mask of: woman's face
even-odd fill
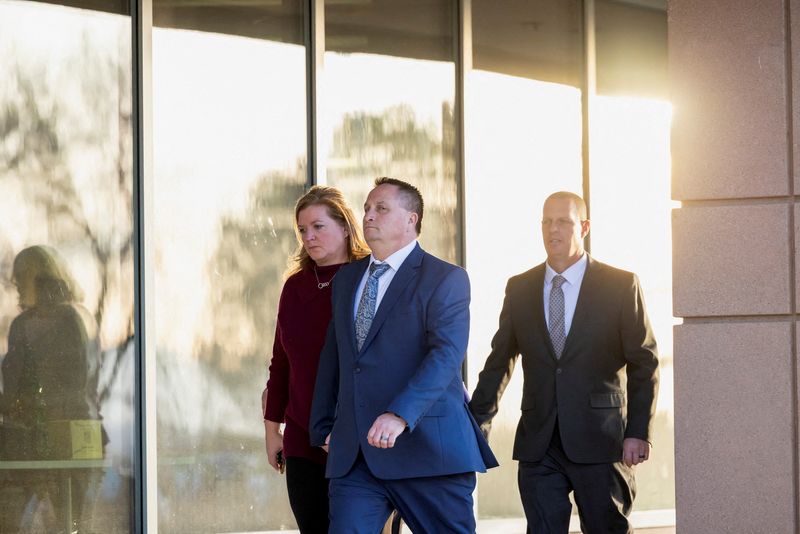
[[[305,208],[298,213],[297,226],[304,248],[313,261],[320,266],[344,263],[348,260],[347,233],[344,227],[329,216],[327,205],[312,205]]]

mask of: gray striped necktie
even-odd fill
[[[552,280],[552,285],[549,297],[549,331],[556,357],[560,358],[564,348],[566,338],[565,319],[565,301],[562,286],[566,279],[560,275],[556,275]]]

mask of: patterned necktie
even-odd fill
[[[557,358],[561,357],[564,347],[566,338],[565,319],[565,301],[562,286],[566,279],[560,275],[556,275],[552,280],[552,285],[549,297],[549,331],[554,350]]]
[[[360,351],[366,338],[375,314],[378,289],[378,279],[391,267],[386,263],[378,264],[373,262],[370,266],[369,271],[369,276],[362,292],[357,311],[355,321],[355,330],[358,350]]]

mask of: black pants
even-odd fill
[[[301,534],[327,534],[329,522],[328,481],[325,477],[325,466],[304,458],[296,457],[286,457],[286,477],[287,487],[290,504]]]
[[[634,531],[628,520],[635,495],[635,483],[633,469],[626,466],[622,462],[599,464],[577,464],[570,461],[564,452],[557,426],[544,458],[538,462],[520,462],[518,480],[521,498],[528,525],[528,534],[567,534],[571,512],[569,493],[573,491],[581,522],[582,532],[589,534],[628,534]]]

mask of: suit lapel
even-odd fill
[[[343,301],[348,305],[343,312],[346,318],[346,331],[350,333],[349,337],[353,354],[358,354],[356,337],[355,336],[355,323],[354,310],[356,310],[357,300],[361,297],[358,293],[358,286],[370,264],[370,255],[358,261],[353,273],[353,279],[349,281],[349,293],[352,297]]]
[[[381,301],[366,338],[362,347],[361,354],[369,345],[378,332],[403,291],[412,279],[416,278],[424,253],[418,243],[402,264],[390,283],[388,288]],[[353,337],[355,340],[355,330],[353,325]]]
[[[551,360],[556,361],[555,354],[546,323],[544,305],[544,284],[545,264],[541,264],[532,270],[526,281],[526,285],[524,289],[524,294],[520,301],[524,308],[521,317],[531,317],[534,328],[542,332],[542,339],[545,339],[547,344],[547,350]]]
[[[580,336],[581,332],[585,332],[584,326],[589,317],[589,309],[594,301],[596,303],[596,295],[599,288],[599,279],[602,275],[599,265],[587,254],[587,265],[581,285],[569,332],[566,339],[562,355],[561,360],[568,359],[570,355],[569,349],[575,342],[575,338]]]
[[[524,274],[523,282],[519,287],[519,294],[512,295],[513,301],[512,315],[521,318],[528,327],[517,334],[525,339],[519,343],[524,347],[528,347],[531,354],[540,354],[546,359],[555,361],[556,357],[547,327],[544,314],[544,264],[540,264]],[[541,339],[543,339],[545,344],[543,353],[541,345],[535,334],[537,331],[542,333]]]

